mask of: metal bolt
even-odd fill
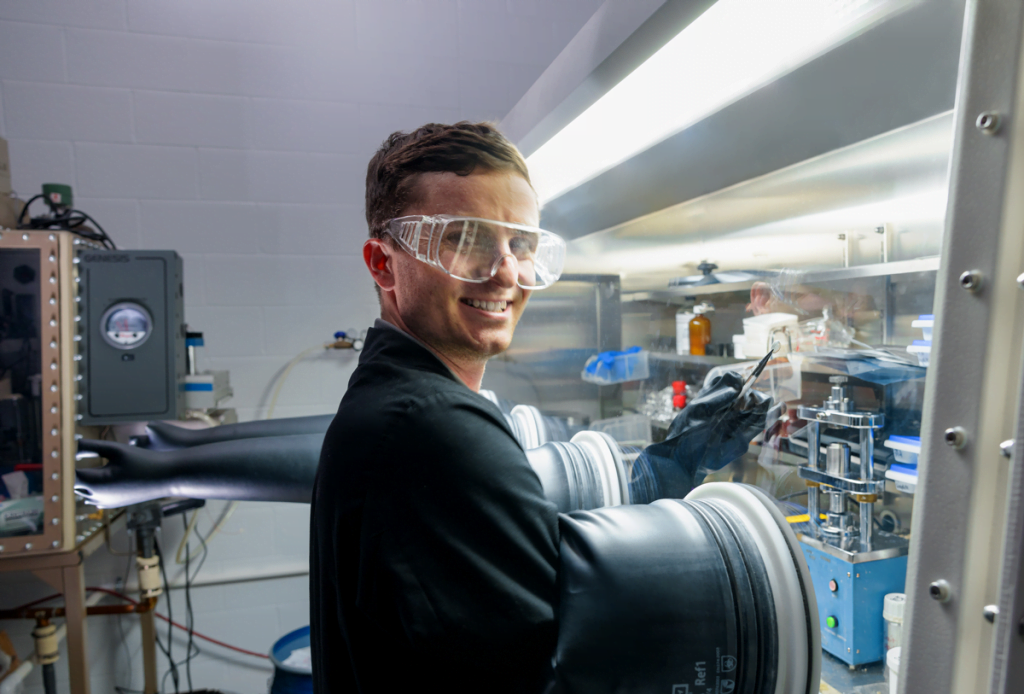
[[[929,596],[942,603],[948,602],[951,596],[950,586],[946,580],[940,579],[930,584],[929,589]]]
[[[1018,286],[1022,289],[1024,289],[1024,273],[1022,273],[1022,274],[1018,276],[1016,281],[1017,281]]]
[[[982,275],[980,271],[976,270],[970,270],[962,273],[959,278],[959,281],[962,288],[968,291],[977,291],[981,288],[982,282]]]
[[[986,620],[990,623],[994,623],[996,618],[999,613],[999,609],[998,605],[992,604],[990,605],[986,605],[983,610],[983,615]]]
[[[978,130],[987,135],[994,135],[999,129],[1001,124],[1001,120],[998,113],[990,111],[980,113],[976,120],[976,126]]]
[[[1002,442],[1000,445],[1000,450],[1003,457],[1011,459],[1015,443],[1013,439]]]
[[[29,542],[24,545],[24,550],[26,550],[27,551],[32,549],[33,548],[33,544],[30,542]]]
[[[59,545],[59,541],[55,540],[51,543],[51,547],[53,548],[57,548]]]
[[[952,427],[945,430],[944,437],[946,444],[956,449],[961,449],[965,445],[967,438],[966,431],[961,427]]]

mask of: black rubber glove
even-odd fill
[[[334,414],[328,415],[272,419],[224,425],[200,429],[189,429],[166,422],[156,421],[146,424],[149,434],[148,441],[140,442],[141,447],[157,450],[175,449],[241,439],[307,434],[324,434],[334,419]]]
[[[681,499],[702,481],[708,470],[718,470],[743,455],[752,439],[763,430],[772,405],[771,397],[754,390],[746,391],[741,402],[737,402],[745,378],[736,372],[725,372],[706,383],[702,390],[675,418],[664,441],[647,447],[636,461],[630,485],[632,498],[635,503],[648,503],[659,498]]]
[[[214,443],[175,450],[155,451],[108,441],[82,440],[77,443],[79,452],[95,452],[109,461],[104,467],[77,469],[75,491],[89,503],[106,508],[114,508],[170,496],[210,499],[265,501],[310,502],[324,434],[299,435],[253,438]]]

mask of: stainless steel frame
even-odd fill
[[[984,691],[1021,692],[1020,635],[1010,636],[1019,625],[1019,594],[1020,579],[1016,553],[1004,558],[1004,612],[995,618],[996,629],[985,619],[985,606],[996,601],[1009,476],[999,445],[1017,429],[1024,321],[1024,296],[1016,281],[1024,265],[1024,121],[1024,74],[1021,70],[1024,5],[1018,0],[973,0],[968,4],[958,85],[955,134],[947,223],[937,290],[937,320],[927,384],[919,483],[912,528],[913,539],[907,583],[909,603],[899,691],[935,694]],[[1020,489],[1010,488],[1011,508],[1018,509]],[[996,630],[1002,633],[999,650],[994,648]],[[1019,456],[1013,480],[1020,485]]]
[[[71,235],[65,232],[18,231],[0,230],[0,248],[35,250],[39,255],[39,268],[42,377],[43,493],[45,499],[44,530],[40,535],[0,538],[0,561],[9,556],[71,549],[75,542],[74,449],[75,426],[73,396],[75,371],[72,359],[74,300]]]

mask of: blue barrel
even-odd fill
[[[310,627],[306,626],[295,630],[280,638],[273,646],[270,653],[270,657],[275,669],[270,694],[312,694],[313,690],[311,666],[298,666],[284,663],[296,650],[310,647]]]

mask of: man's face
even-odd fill
[[[409,330],[435,350],[455,359],[484,360],[503,352],[510,344],[514,330],[531,293],[516,284],[516,270],[510,259],[505,260],[496,275],[486,282],[472,283],[458,280],[396,248],[391,258],[395,275],[394,297],[400,317]],[[539,225],[539,209],[535,192],[520,175],[509,172],[478,171],[466,177],[451,173],[428,173],[420,175],[414,201],[402,215],[439,215],[468,216],[535,226]],[[479,307],[482,302],[490,302],[491,306]]]

